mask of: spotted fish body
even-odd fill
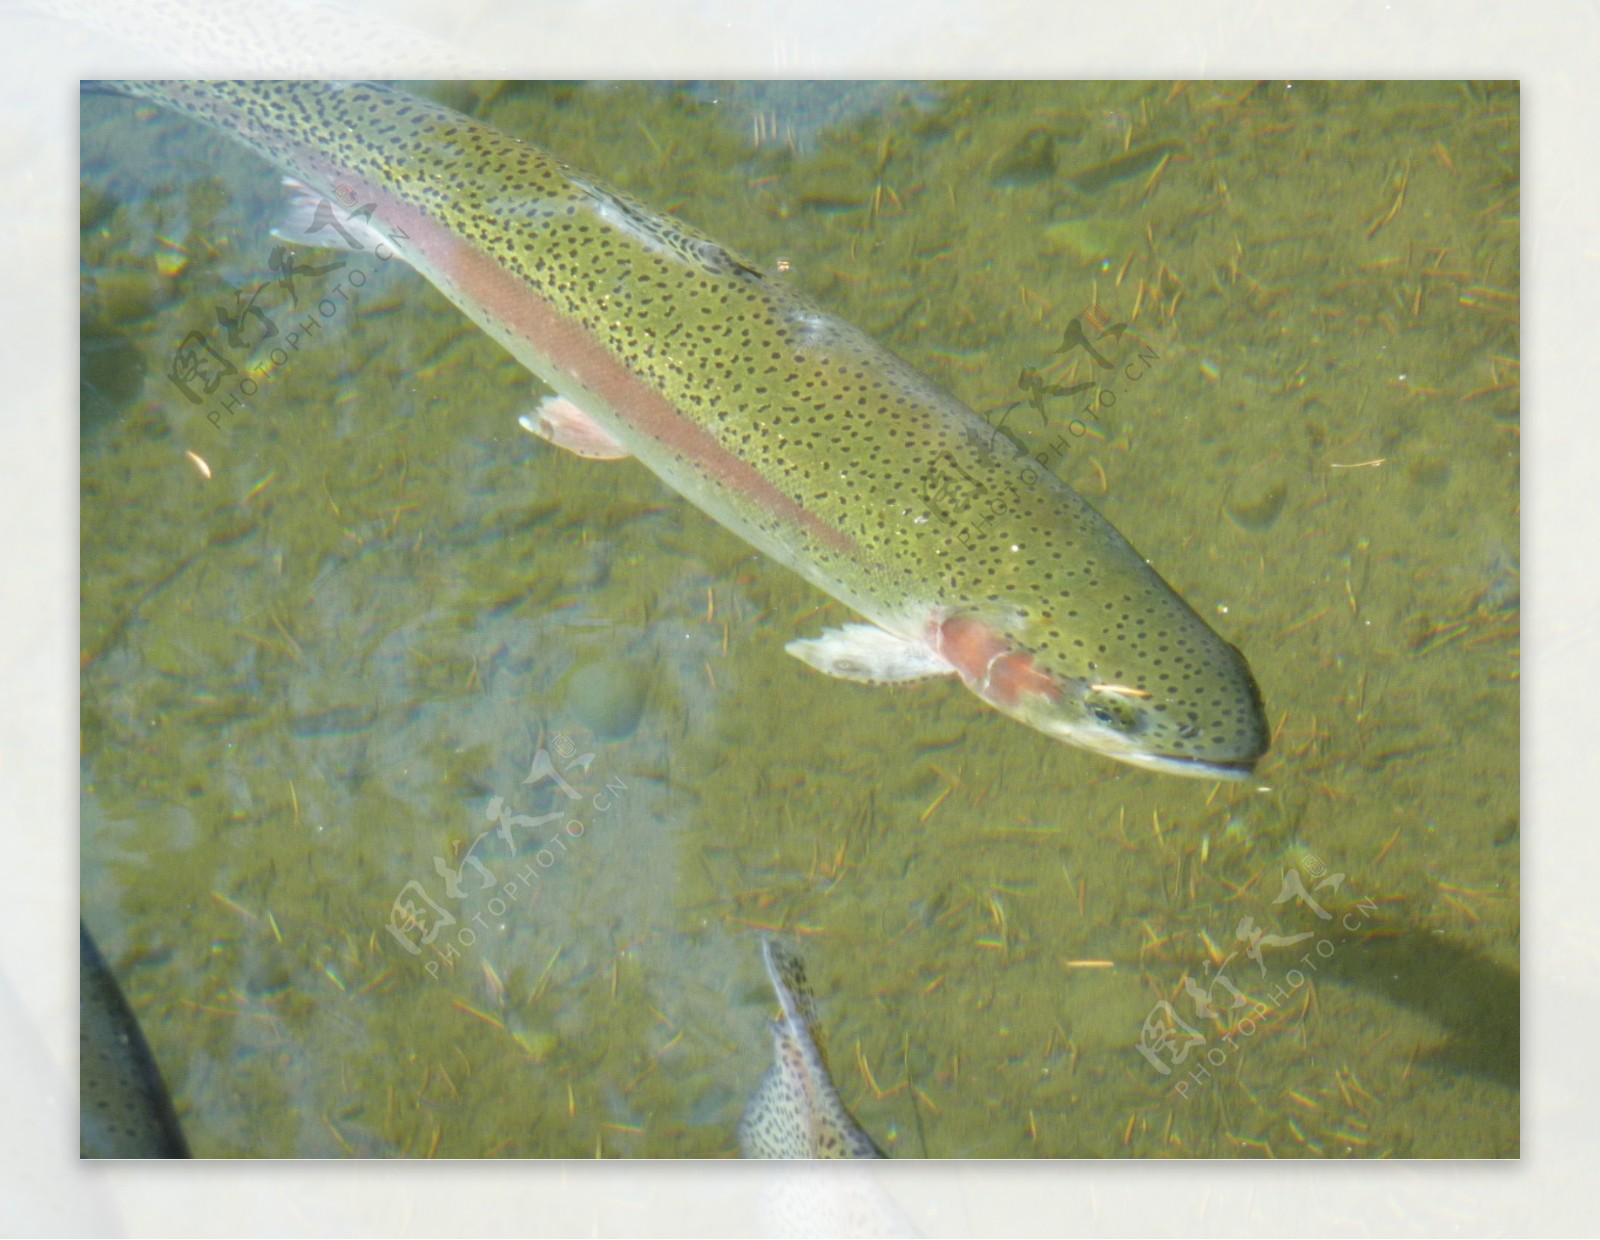
[[[782,1019],[771,1023],[775,1059],[748,1104],[738,1131],[740,1150],[745,1158],[879,1158],[883,1155],[847,1111],[832,1082],[821,1046],[815,1002],[799,955],[769,937],[762,942],[766,968],[783,1010]]]
[[[954,674],[995,708],[1057,738],[1145,768],[1209,778],[1246,778],[1269,743],[1259,694],[1245,659],[1202,621],[1096,511],[958,400],[869,338],[712,238],[485,124],[385,87],[308,82],[120,83],[117,89],[167,104],[235,136],[325,199],[376,206],[370,222],[392,247],[563,398],[536,425],[546,436],[587,456],[633,455],[705,512],[869,620],[788,645],[804,661],[832,675],[878,683]]]
[[[188,1148],[162,1076],[136,1018],[115,977],[85,926],[80,923],[80,1158],[187,1158]]]

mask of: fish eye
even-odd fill
[[[1126,697],[1096,687],[1086,695],[1085,704],[1090,715],[1102,725],[1124,733],[1133,733],[1140,728],[1140,714]]]

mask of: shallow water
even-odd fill
[[[452,85],[440,95],[685,218],[793,279],[1023,439],[1108,516],[1254,666],[1278,740],[1254,782],[1224,787],[1133,770],[1030,733],[952,683],[885,690],[823,679],[785,654],[782,643],[847,619],[843,609],[709,521],[636,464],[580,462],[518,429],[536,397],[527,374],[420,279],[390,263],[302,253],[294,307],[271,265],[277,174],[223,139],[115,97],[83,100],[82,873],[84,914],[140,1014],[197,1156],[723,1156],[770,1052],[759,929],[800,935],[844,1100],[882,1148],[896,1156],[1505,1156],[1518,1152],[1518,99],[1512,87],[1114,83],[900,86],[800,97],[732,87]],[[1023,371],[1071,380],[1052,355],[1072,318],[1096,301],[1130,320],[1159,355],[1076,428],[1063,399],[1028,405]],[[215,427],[167,375],[187,332],[223,337],[218,306],[247,334],[314,317],[299,348]],[[393,913],[398,898],[442,926],[431,944]]]

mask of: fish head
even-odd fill
[[[1147,590],[1143,598],[1130,594],[1105,602],[1077,598],[1072,606],[1015,608],[985,615],[958,612],[938,620],[930,640],[974,692],[1001,712],[1057,739],[1125,763],[1168,774],[1219,780],[1247,780],[1271,743],[1260,692],[1243,654],[1216,634],[1156,577],[1157,590]]]

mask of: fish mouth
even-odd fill
[[[1234,781],[1242,781],[1253,777],[1258,759],[1213,759],[1132,751],[1108,754],[1125,763],[1169,774],[1194,778]]]
[[[1122,763],[1161,773],[1199,779],[1241,782],[1252,777],[1267,747],[1237,757],[1225,756],[1206,757],[1139,747],[1136,738],[1110,733],[1108,729],[1089,729],[1069,723],[1054,721],[1027,721],[1059,740]]]

